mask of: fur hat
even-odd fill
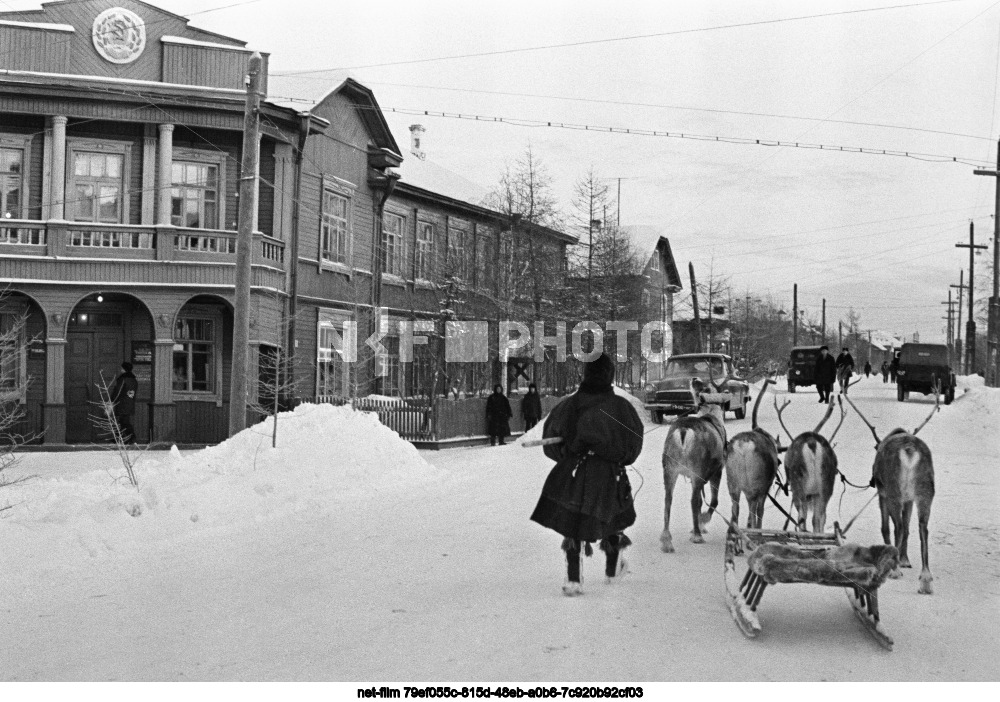
[[[615,365],[613,361],[606,353],[602,353],[598,358],[585,364],[583,374],[583,381],[591,384],[604,385],[610,386],[613,383],[615,374]]]

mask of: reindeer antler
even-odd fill
[[[814,433],[818,433],[831,416],[833,409],[833,400],[831,399],[828,403],[827,409],[825,415],[813,431]]]
[[[829,441],[832,444],[835,437],[842,425],[846,416],[846,411],[843,406],[843,402],[840,395],[837,398],[840,411],[840,419],[838,424],[830,438]],[[827,415],[829,417],[829,411]],[[820,430],[817,428],[817,432]],[[831,406],[832,408],[832,401]]]
[[[847,400],[847,401],[866,425],[867,425],[876,441],[876,448],[881,441],[876,432],[875,428],[864,416],[849,397],[845,395],[842,395],[843,398]]]
[[[766,392],[768,385],[775,384],[774,380],[770,378],[765,379],[754,405],[752,413],[752,428],[757,430],[758,426],[757,419],[759,406],[763,397]]]
[[[777,417],[780,425],[788,436],[790,441],[794,441],[794,438],[785,425],[782,418],[783,411],[792,403],[786,398],[779,409],[777,399],[775,395],[774,400],[774,405],[777,412]]]
[[[911,433],[915,436],[930,420],[934,415],[934,414],[940,410],[940,402],[939,397],[940,383],[936,380],[934,385],[935,397],[935,405],[928,417]]]

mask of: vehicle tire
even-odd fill
[[[653,410],[651,413],[651,418],[654,423],[658,424],[662,424],[663,418],[663,413],[657,410]]]
[[[907,394],[904,387],[902,383],[897,382],[897,401],[901,402],[905,401]]]
[[[795,393],[796,391],[796,386],[792,381],[788,381],[788,392],[791,393]]]
[[[746,413],[747,404],[746,402],[740,407],[735,410],[735,418],[739,420],[745,419]]]

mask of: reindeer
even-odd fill
[[[738,525],[741,494],[746,495],[749,511],[747,528],[761,528],[764,502],[776,475],[779,462],[778,453],[783,450],[778,437],[774,437],[758,426],[757,418],[760,402],[769,385],[775,383],[773,379],[768,378],[764,382],[752,411],[752,430],[739,433],[730,440],[726,451],[725,460],[727,484],[732,502],[732,526]]]
[[[838,460],[832,446],[832,442],[843,423],[846,412],[840,400],[840,421],[828,441],[819,432],[832,415],[834,404],[830,399],[825,415],[813,431],[805,432],[793,438],[782,420],[782,413],[790,403],[786,400],[780,409],[775,401],[779,423],[791,441],[785,459],[785,469],[794,507],[798,515],[800,528],[805,530],[810,513],[812,517],[812,532],[823,533],[825,529],[826,509],[833,492],[836,476],[838,472]]]
[[[705,402],[706,396],[700,392],[705,386],[697,379],[692,379],[691,390],[696,410],[695,415],[682,417],[674,421],[665,440],[662,460],[665,490],[664,513],[664,529],[660,538],[662,551],[668,553],[675,552],[669,526],[674,487],[679,475],[687,475],[692,481],[691,507],[694,525],[691,538],[692,543],[705,543],[702,533],[718,503],[718,493],[722,475],[726,442],[726,433],[721,405]],[[703,488],[706,483],[711,483],[712,495],[708,511],[701,514]]]
[[[907,547],[910,520],[914,503],[916,502],[922,566],[918,590],[919,594],[932,594],[932,576],[929,566],[929,539],[928,524],[934,493],[934,471],[931,453],[925,442],[915,436],[940,409],[939,399],[936,393],[934,408],[925,420],[912,433],[900,428],[893,429],[884,439],[879,439],[875,428],[848,398],[848,401],[871,431],[876,442],[876,448],[871,485],[877,488],[881,517],[881,530],[885,544],[895,546],[899,552],[899,567],[912,567],[907,555]],[[889,577],[898,578],[903,575],[897,567]],[[895,541],[890,541],[890,519],[894,530]]]

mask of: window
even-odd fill
[[[433,224],[423,222],[419,222],[417,227],[416,256],[416,278],[426,280],[433,280],[434,272],[434,242],[435,228]]]
[[[480,289],[492,290],[495,286],[495,280],[494,273],[496,265],[496,243],[495,234],[482,227],[479,231],[479,241],[477,247],[477,284]]]
[[[345,345],[354,343],[351,335],[345,332],[345,322],[349,322],[351,318],[347,313],[319,309],[317,356],[317,384],[316,393],[317,397],[349,397],[349,367],[344,357]]]
[[[330,190],[324,189],[323,197],[321,223],[321,249],[320,256],[322,261],[347,265],[348,261],[349,214],[349,199]]]
[[[172,165],[171,222],[174,226],[192,228],[219,229],[219,170],[217,165],[196,162],[174,161]]]
[[[383,218],[383,246],[384,252],[383,273],[403,277],[404,243],[403,239],[404,217],[386,212]]]
[[[386,353],[377,355],[377,371],[381,380],[381,394],[396,397],[401,396],[400,387],[400,369],[399,336],[385,336],[380,343],[386,348]]]
[[[173,379],[172,386],[174,391],[211,393],[215,390],[215,320],[197,317],[181,317],[177,322],[175,329],[173,351]]]
[[[641,303],[644,308],[648,308],[650,304],[651,300],[650,294],[647,289],[643,289],[641,295]]]
[[[467,240],[467,233],[462,229],[454,228],[449,231],[448,238],[448,264],[451,274],[464,280],[468,280],[467,253],[467,243],[473,243]]]
[[[20,218],[22,215],[23,149],[7,148],[0,148],[0,216],[7,218]]]
[[[661,300],[661,313],[662,321],[668,323],[671,321],[672,313],[672,302],[671,298],[668,294],[664,293]]]
[[[26,349],[22,315],[15,313],[0,313],[0,394],[0,398],[12,391],[17,392],[21,390],[25,379],[22,372],[24,368],[24,357]]]
[[[655,250],[653,255],[651,259],[650,264],[651,270],[656,271],[660,271],[660,254],[659,250]]]
[[[74,151],[72,160],[73,186],[69,194],[67,211],[72,213],[72,218],[77,221],[119,223],[123,221],[123,187],[124,155],[120,153],[113,153],[82,151]]]

